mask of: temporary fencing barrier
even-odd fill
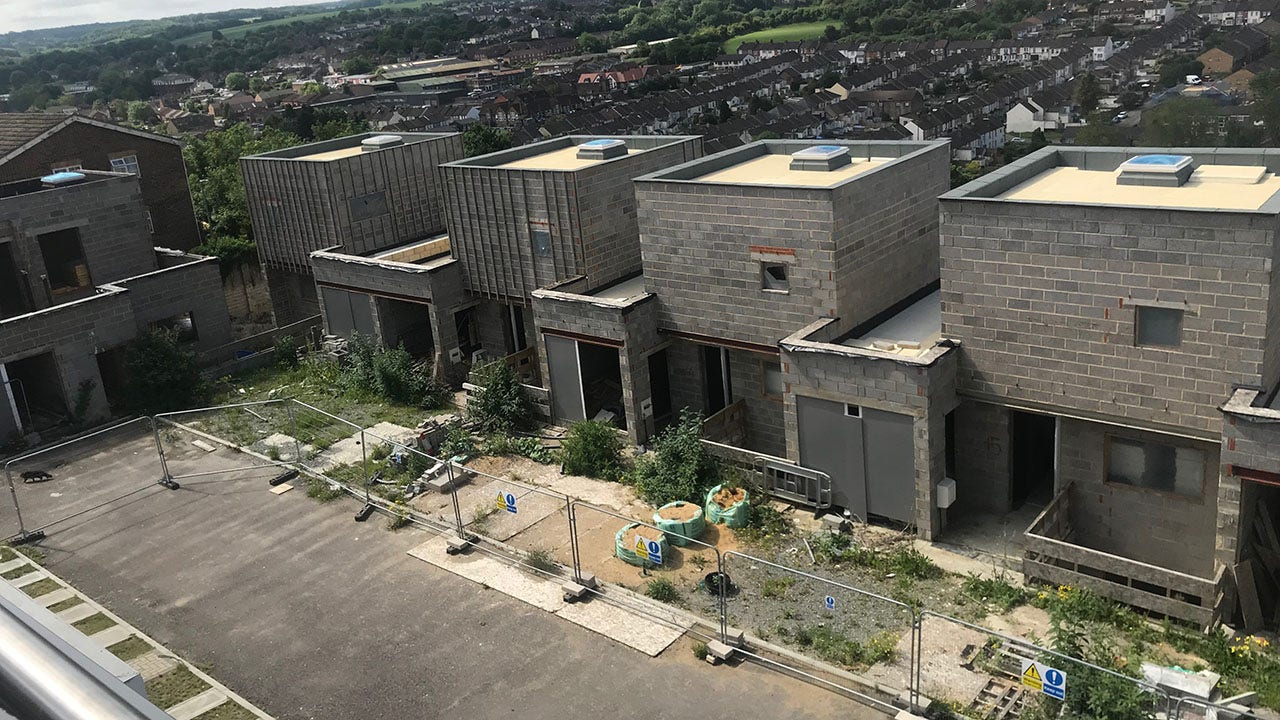
[[[817,661],[860,673],[874,668],[881,690],[834,675],[819,679],[826,686],[885,710],[891,698],[911,689],[911,674],[915,662],[917,623],[915,610],[905,603],[832,579],[736,551],[727,551],[723,557],[723,569],[727,577],[725,611],[728,625],[770,642],[790,648]],[[790,672],[813,674],[811,666],[806,667],[785,656],[775,656],[768,662],[786,667]]]
[[[283,400],[271,400],[235,404],[164,413],[155,416],[157,448],[166,478],[174,482],[255,470],[274,471],[287,467],[298,459],[300,451],[293,426],[291,402]]]
[[[1034,712],[1036,717],[1095,718],[1097,707],[1125,708],[1132,718],[1172,717],[1176,707],[1173,697],[1156,685],[1034,643],[929,610],[921,614],[920,649],[917,653],[917,687],[922,697],[944,703],[974,719]],[[978,698],[966,708],[963,698]],[[957,658],[957,653],[965,654],[962,664]],[[1099,638],[1087,638],[1083,642],[1095,641]]]
[[[579,561],[579,576],[594,580],[589,589],[592,596],[630,609],[664,625],[683,628],[708,640],[724,640],[724,598],[715,579],[723,575],[721,553],[709,537],[694,538],[663,530],[651,522],[576,500],[570,503],[574,534]],[[690,622],[690,612],[708,624],[710,631]],[[671,542],[666,536],[677,537],[684,545]]]
[[[157,441],[152,417],[139,417],[11,459],[5,463],[5,475],[12,511],[0,513],[0,537],[8,537],[17,542],[29,542],[40,538],[53,526],[115,506],[144,491],[159,488],[166,478],[162,464],[155,461]],[[119,452],[122,447],[131,452]]]

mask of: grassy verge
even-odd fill
[[[83,599],[78,596],[73,596],[46,608],[52,613],[57,614],[72,607],[83,604]]]
[[[48,578],[44,578],[21,588],[29,597],[36,598],[55,591],[64,587],[54,580]]]
[[[73,623],[73,627],[85,635],[90,636],[117,625],[115,621],[111,619],[104,614],[100,612]]]
[[[746,42],[782,42],[814,39],[821,37],[829,24],[839,26],[840,22],[832,20],[821,21],[791,24],[761,30],[733,37],[726,41],[724,45],[724,52],[731,54],[736,53],[740,45]]]
[[[121,660],[126,661],[132,660],[145,654],[153,649],[151,645],[137,636],[130,636],[130,637],[108,647],[107,650]]]
[[[11,581],[35,571],[35,568],[29,565],[24,565],[8,571],[0,575],[4,580]]]
[[[148,699],[157,706],[163,709],[168,709],[205,691],[210,687],[206,682],[192,673],[184,664],[174,669],[161,675],[146,683],[146,690]]]
[[[229,701],[194,718],[194,720],[256,720],[257,716],[247,709],[233,702]]]

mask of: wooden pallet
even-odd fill
[[[1024,688],[1020,685],[1004,679],[991,678],[970,704],[971,717],[989,718],[993,720],[1013,720],[1019,717],[1025,706],[1027,698]]]

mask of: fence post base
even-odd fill
[[[468,550],[477,539],[474,535],[467,534],[464,536],[448,537],[446,551],[450,555],[454,555],[462,553]]]
[[[158,484],[170,490],[177,490],[181,488],[180,484],[171,477],[166,476],[158,481]]]
[[[10,538],[7,542],[14,546],[32,543],[43,539],[47,536],[44,530],[36,530],[35,531],[23,532]]]

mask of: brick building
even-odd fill
[[[455,133],[404,133],[396,135],[365,134],[303,145],[240,159],[248,207],[277,323],[282,325],[320,313],[320,300],[311,264],[311,253],[324,250],[360,257],[421,241],[444,232],[445,224],[439,164],[462,157],[461,135]],[[348,289],[336,285],[323,294],[337,305],[356,305],[347,329],[373,333],[370,298],[349,298]]]
[[[154,245],[187,251],[201,243],[201,235],[196,222],[180,143],[174,139],[80,116],[49,113],[0,113],[0,183],[17,181],[58,171],[79,169],[109,172],[128,172],[138,175],[149,231]]]
[[[0,318],[0,440],[33,433],[60,423],[82,410],[81,422],[103,418],[111,411],[122,411],[123,347],[141,331],[157,326],[174,329],[199,352],[217,347],[232,340],[216,259],[153,247],[139,177],[131,174],[79,172],[61,174],[0,185]]]

